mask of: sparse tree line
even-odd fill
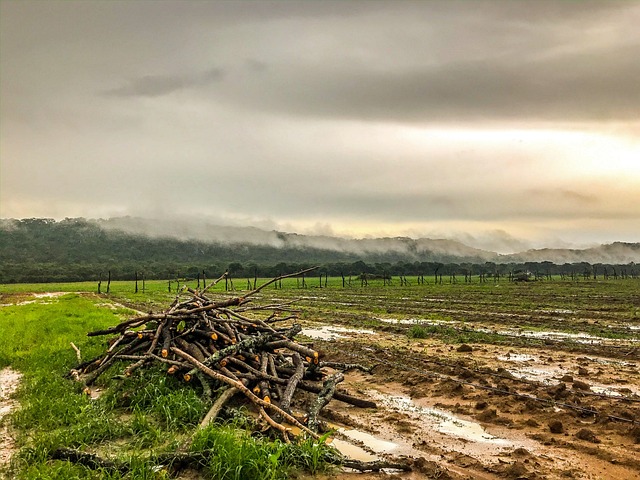
[[[547,262],[535,262],[500,264],[488,262],[482,264],[426,262],[369,263],[358,261],[349,263],[323,263],[311,276],[302,276],[296,279],[300,288],[328,286],[328,277],[341,277],[343,287],[366,286],[374,282],[383,286],[406,286],[432,284],[483,283],[505,281],[543,281],[558,278],[569,281],[635,279],[640,278],[640,268],[634,263],[624,265],[576,263],[559,265]],[[71,264],[41,263],[26,265],[12,263],[0,265],[0,283],[20,283],[97,281],[102,292],[107,292],[111,280],[129,280],[135,282],[135,289],[144,291],[146,280],[168,280],[168,289],[184,281],[197,282],[198,286],[206,287],[208,279],[220,277],[226,271],[229,275],[226,281],[231,289],[254,289],[259,278],[270,278],[311,267],[311,263],[289,263],[281,262],[275,265],[233,262],[228,264],[214,263],[203,265],[176,264],[166,265],[140,263],[134,264],[107,265],[103,264]]]

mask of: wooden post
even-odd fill
[[[144,294],[145,290],[145,277],[143,272],[142,274],[142,291]]]
[[[97,293],[100,294],[101,294],[101,272],[99,275],[99,279],[97,289]]]
[[[255,290],[257,287],[257,278],[258,274],[257,267],[254,267],[254,274],[253,289]]]
[[[206,279],[205,272],[203,269],[202,273],[203,285],[203,289],[206,289]]]
[[[138,293],[138,273],[139,272],[135,271],[135,293]]]
[[[109,294],[110,292],[111,275],[111,271],[109,269],[108,274],[108,280],[106,293]]]

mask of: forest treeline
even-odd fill
[[[0,283],[87,281],[105,277],[109,271],[113,280],[133,280],[137,274],[149,279],[194,278],[204,273],[207,278],[213,278],[228,270],[233,277],[270,277],[299,270],[314,265],[320,265],[320,273],[331,276],[356,276],[385,277],[415,275],[433,275],[456,276],[462,280],[467,275],[490,277],[497,275],[506,276],[515,272],[529,272],[534,276],[565,275],[575,277],[610,276],[615,277],[638,276],[636,265],[591,264],[584,262],[568,264],[555,264],[550,262],[498,263],[425,251],[420,260],[397,251],[352,253],[306,247],[280,247],[242,243],[226,243],[141,236],[114,230],[105,230],[94,222],[78,218],[59,221],[46,219],[0,220]]]

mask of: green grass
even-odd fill
[[[200,452],[204,451],[212,453],[206,470],[211,478],[222,480],[286,479],[292,471],[303,470],[313,474],[328,471],[330,459],[336,455],[335,451],[322,440],[318,441],[308,438],[297,443],[289,444],[252,436],[248,431],[236,428],[232,425],[219,427],[212,426],[199,431],[195,436],[192,446],[192,451]]]
[[[140,370],[137,375],[121,380],[112,380],[113,374],[121,373],[121,366],[115,365],[100,378],[98,384],[105,393],[95,401],[82,392],[82,385],[64,377],[78,361],[70,342],[77,345],[86,359],[104,352],[106,339],[102,337],[87,337],[86,332],[118,324],[122,312],[102,306],[103,298],[70,293],[53,299],[42,298],[30,303],[0,307],[0,367],[10,366],[24,374],[17,395],[20,406],[10,417],[17,432],[18,453],[14,455],[7,478],[18,479],[163,479],[154,469],[153,455],[174,450],[187,442],[209,407],[196,390],[165,374],[158,369]],[[331,451],[328,446],[312,444],[304,440],[298,444],[286,445],[276,441],[254,438],[244,424],[236,423],[230,426],[215,425],[198,433],[191,447],[192,451],[206,450],[211,459],[204,470],[205,478],[220,479],[287,478],[294,470],[319,471],[328,467],[323,460]],[[90,469],[66,462],[49,460],[51,452],[62,447],[92,452],[128,464],[131,470],[125,474]],[[25,292],[14,287],[13,293]],[[52,291],[60,291],[57,284]],[[25,297],[29,303],[33,297]]]

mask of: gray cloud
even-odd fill
[[[256,108],[298,115],[399,122],[505,120],[549,121],[568,120],[572,121],[637,120],[640,109],[640,43],[597,52],[580,53],[543,59],[521,57],[514,54],[507,58],[475,59],[389,70],[379,70],[373,65],[341,64],[336,66],[312,65],[301,69],[287,65],[271,66],[268,76],[222,86],[218,100],[242,104],[246,108]]]
[[[195,87],[203,86],[221,81],[224,76],[224,70],[217,68],[213,68],[208,71],[191,75],[148,75],[131,80],[128,85],[112,89],[105,92],[108,95],[119,97],[128,97],[132,96],[153,97],[165,95],[177,91]]]
[[[482,1],[306,2],[0,2],[0,148],[0,213],[4,216],[56,216],[160,215],[196,212],[238,222],[342,232],[353,228],[359,234],[409,232],[467,232],[478,245],[518,245],[517,235],[539,232],[547,238],[587,238],[637,239],[637,229],[629,225],[640,218],[640,173],[637,162],[640,101],[640,6],[637,2],[559,1],[524,2]]]

